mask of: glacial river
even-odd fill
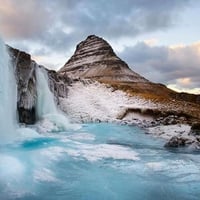
[[[196,152],[188,152],[183,149],[178,151],[168,150],[163,147],[165,141],[145,134],[143,130],[133,126],[126,126],[102,123],[103,124],[83,124],[81,129],[73,131],[50,133],[43,133],[29,137],[25,137],[8,145],[0,144],[0,200],[16,199],[21,200],[177,200],[200,200],[200,154]]]

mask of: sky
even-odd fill
[[[6,43],[14,47],[27,52],[31,54],[33,59],[47,68],[57,70],[62,67],[74,52],[76,45],[90,35],[94,34],[103,38],[109,42],[118,56],[126,62],[127,62],[130,68],[151,81],[165,84],[169,87],[178,91],[182,91],[200,94],[200,1],[196,0],[93,0],[0,0],[0,34]]]

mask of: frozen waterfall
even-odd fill
[[[36,70],[37,84],[37,105],[36,107],[37,117],[40,121],[40,126],[42,129],[42,131],[63,131],[67,129],[78,129],[77,125],[71,124],[70,123],[67,117],[58,108],[55,102],[53,93],[50,91],[48,83],[48,77],[47,72],[44,68],[37,66]]]
[[[14,71],[12,66],[9,60],[9,56],[5,45],[3,41],[0,38],[0,90],[0,129],[1,141],[6,141],[11,138],[13,138],[14,134],[15,134],[17,125],[16,120],[16,106],[17,98],[16,85],[16,81],[14,75]]]

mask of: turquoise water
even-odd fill
[[[6,145],[0,145],[0,200],[16,199],[25,200],[111,200],[113,199],[120,200],[199,200],[200,196],[200,155],[197,153],[192,153],[182,150],[175,152],[163,149],[164,141],[144,134],[143,130],[133,126],[125,126],[113,124],[84,124],[80,130],[56,133],[44,133],[37,137],[29,138]]]

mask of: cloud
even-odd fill
[[[151,46],[144,42],[140,42],[134,46],[125,48],[124,51],[118,55],[125,60],[133,70],[141,74],[150,80],[156,82],[161,82],[166,84],[175,85],[180,88],[190,89],[195,88],[200,88],[200,42],[197,42],[190,45],[177,45],[172,47],[162,46]]]
[[[50,5],[51,10],[59,10],[57,17],[65,26],[73,27],[75,35],[81,30],[82,36],[86,36],[92,33],[97,34],[109,38],[117,38],[126,36],[130,36],[132,37],[144,33],[167,28],[173,25],[176,20],[175,19],[182,9],[187,6],[188,0],[178,1],[180,0],[166,1],[156,0],[152,1],[146,0],[111,0],[107,1],[103,0],[97,1],[90,0],[74,1],[59,1],[55,1],[55,3]]]
[[[18,0],[4,0],[0,5],[0,21],[1,25],[0,29],[2,34],[7,38],[16,39],[32,39],[40,37],[41,33],[44,33],[49,27],[52,23],[52,19],[50,14],[46,8],[42,5],[41,1],[27,0],[28,1]]]
[[[49,0],[4,0],[0,5],[0,30],[7,42],[15,47],[26,51],[30,53],[36,58],[42,61],[42,64],[46,64],[51,67],[61,66],[75,47],[79,42],[91,34],[96,34],[115,44],[121,45],[119,41],[133,41],[136,37],[150,33],[155,33],[159,31],[165,31],[177,25],[181,19],[180,17],[186,8],[190,6],[191,0],[175,0],[171,1],[157,0],[101,0],[97,1],[91,0],[81,0],[77,1],[71,0],[61,0],[57,1]],[[122,48],[120,55],[135,71],[153,81],[169,84],[175,84],[179,87],[190,88],[200,87],[199,69],[200,63],[200,43],[196,43],[188,46],[181,45],[175,46],[154,46],[158,43],[156,39],[151,39],[138,43],[132,47],[127,42],[123,47],[128,45],[131,47]],[[49,58],[53,55],[52,59]]]
[[[101,0],[97,1],[91,0],[82,0],[78,1],[70,0],[61,0],[57,1],[47,0],[5,0],[0,6],[0,19],[1,25],[0,29],[7,39],[19,39],[29,41],[33,41],[44,45],[52,50],[61,52],[66,51],[90,34],[96,34],[110,40],[117,40],[124,37],[135,37],[139,35],[155,31],[167,29],[175,24],[178,16],[188,4],[190,0],[175,0],[171,1],[155,0],[151,1],[147,0],[107,0]]]

